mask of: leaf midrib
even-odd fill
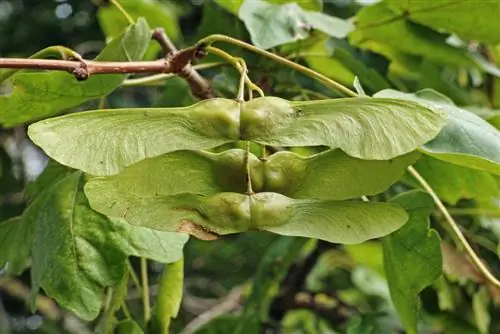
[[[408,18],[408,20],[415,23],[415,21],[411,19],[412,15],[416,13],[423,13],[450,6],[456,5],[460,3],[460,0],[456,0],[443,4],[441,4],[424,8],[425,9],[416,10],[412,11],[404,10],[399,14],[395,13],[396,15],[392,17],[376,22],[365,25],[359,26],[359,28],[366,29],[374,28],[386,24],[394,22],[400,19]],[[394,11],[392,7],[386,5],[386,8],[393,12]]]

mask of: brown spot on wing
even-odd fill
[[[185,233],[189,234],[197,238],[202,240],[209,241],[216,240],[219,236],[218,234],[214,233],[199,225],[191,221],[185,219],[183,220],[182,220],[178,230],[178,232]]]

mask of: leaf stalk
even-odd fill
[[[407,170],[429,194],[432,198],[437,207],[444,217],[448,227],[456,237],[458,241],[463,247],[465,251],[473,263],[486,280],[500,290],[500,282],[487,268],[479,257],[474,251],[455,221],[445,206],[432,188],[413,166],[409,166]]]

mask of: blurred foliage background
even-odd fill
[[[205,326],[199,333],[233,333],[234,325],[243,321],[228,313],[242,309],[242,298],[248,295],[252,277],[256,278],[255,285],[264,287],[266,296],[255,302],[253,318],[266,318],[259,326],[261,333],[403,333],[403,328],[391,302],[383,268],[381,242],[375,241],[353,246],[341,247],[313,240],[303,241],[304,251],[296,244],[283,242],[284,238],[262,233],[246,233],[208,242],[191,239],[185,250],[185,293],[180,314],[173,324],[172,332],[178,333],[200,315],[213,316],[210,311],[223,315],[214,325]],[[447,95],[460,105],[472,105],[492,119],[498,116],[492,110],[500,107],[500,85],[493,85],[499,80],[491,75],[434,62],[424,55],[385,52],[377,53],[356,48],[345,41],[312,33],[310,38],[271,49],[291,59],[301,61],[351,87],[356,72],[368,94],[389,87],[410,91],[426,88],[433,88]],[[0,0],[0,57],[26,57],[47,46],[67,45],[88,59],[97,54],[122,23],[99,19],[102,0]],[[423,312],[420,319],[422,333],[500,333],[500,292],[490,291],[472,266],[445,235],[442,245],[445,262],[445,274],[422,293]],[[26,305],[29,293],[29,271],[17,279],[3,276],[0,268],[0,333],[91,333],[96,323],[86,323],[59,307],[51,300],[41,296],[36,314],[31,314]],[[219,4],[209,0],[157,0],[157,11],[148,11],[150,26],[162,25],[178,47],[186,46],[209,34],[221,33],[249,41],[249,35],[242,22]],[[24,191],[45,166],[47,158],[27,140],[24,127],[0,130],[0,221],[20,214],[26,205]],[[294,100],[337,96],[312,80],[274,63],[231,46],[223,46],[226,51],[246,57],[253,79],[269,94]],[[124,87],[114,92],[105,102],[110,106],[184,106],[195,101],[183,79],[173,79],[154,88]],[[500,231],[498,218],[462,214],[457,217],[467,235],[478,245],[476,249],[496,273],[500,272],[496,245]],[[230,97],[235,95],[238,79],[237,73],[229,67],[222,66],[201,72],[212,82],[218,95]],[[323,2],[323,12],[342,18],[350,18],[362,7],[375,1],[332,0]],[[460,211],[475,206],[478,197],[473,186],[466,190],[472,196],[456,197],[451,190],[445,199]],[[131,284],[127,298],[130,312],[139,317],[143,311],[138,289]],[[149,268],[151,291],[154,296],[163,265],[151,263]],[[301,51],[332,54],[329,50],[335,49],[335,57],[301,57]],[[413,181],[409,179],[380,196],[391,197]],[[294,263],[284,263],[278,255],[295,251]],[[470,44],[469,48],[481,56],[485,54],[480,45]],[[160,50],[153,43],[147,57],[154,58]],[[96,105],[98,100],[79,107],[80,111]],[[138,259],[131,259],[134,268],[138,267]],[[210,56],[203,62],[212,62],[216,59]],[[267,314],[259,317],[259,309]],[[487,53],[490,60],[495,56]]]

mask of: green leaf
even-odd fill
[[[365,160],[349,157],[339,149],[326,151],[306,158],[291,152],[279,152],[262,161],[250,153],[249,160],[253,190],[257,192],[276,192],[294,198],[307,198],[340,200],[359,197],[363,195],[374,195],[382,192],[403,177],[406,167],[419,159],[419,154],[415,152],[386,161]],[[245,151],[237,149],[231,149],[218,154],[196,151],[178,151],[141,161],[127,168],[119,174],[107,177],[93,178],[86,186],[105,190],[111,188],[118,193],[132,192],[137,196],[165,196],[186,193],[209,195],[221,192],[234,192],[245,193],[247,185],[245,178],[246,169],[244,161]]]
[[[93,175],[110,175],[118,173],[125,167],[146,158],[177,150],[188,149],[206,149],[239,139],[239,104],[233,100],[213,99],[200,102],[187,108],[155,109],[127,109],[99,110],[68,115],[39,122],[28,127],[29,137],[51,157],[65,165],[82,170]]]
[[[429,229],[429,216],[433,209],[434,205],[431,197],[424,192],[413,191],[396,196],[391,202],[399,204],[406,209],[410,217],[409,221],[399,230],[383,239],[384,265],[388,282],[391,298],[398,312],[406,330],[410,334],[417,334],[417,316],[419,308],[418,294],[426,287],[430,285],[442,274],[442,262],[439,237],[436,231]]]
[[[333,148],[340,148],[350,156],[363,159],[386,160],[410,152],[435,137],[446,121],[445,115],[436,108],[431,109],[418,104],[383,98],[345,98],[330,100],[299,102],[291,102],[273,97],[255,99],[245,104],[241,114],[241,138],[272,146],[315,146],[324,145]]]
[[[445,162],[428,156],[423,156],[414,166],[422,176],[432,187],[439,197],[450,204],[454,205],[462,198],[482,200],[490,200],[496,197],[499,193],[499,189],[493,176],[485,172],[474,170]],[[418,187],[418,182],[414,184]]]
[[[27,265],[31,250],[31,245],[33,238],[33,227],[30,222],[25,220],[21,217],[16,217],[0,223],[0,268],[5,265],[8,272],[13,275],[20,275]]]
[[[112,333],[113,328],[117,325],[117,320],[114,314],[118,311],[125,301],[125,297],[127,296],[128,289],[128,285],[130,274],[129,266],[125,266],[124,274],[121,280],[114,286],[110,289],[111,293],[109,304],[103,313],[96,328],[95,332],[101,334],[105,334]]]
[[[263,256],[253,280],[252,290],[247,300],[238,326],[235,328],[234,333],[245,333],[256,332],[260,324],[268,322],[270,304],[278,292],[280,283],[291,265],[296,261],[307,241],[305,238],[289,238],[281,237],[271,244]]]
[[[133,320],[123,320],[117,324],[113,333],[116,334],[145,334],[139,325],[138,323]]]
[[[155,104],[156,107],[186,107],[193,104],[197,102],[196,98],[194,98],[192,94],[188,83],[183,79],[179,77],[172,77],[166,81],[163,87],[163,92]]]
[[[375,92],[390,87],[390,84],[374,69],[369,67],[359,60],[351,53],[347,50],[343,48],[335,43],[331,42],[327,44],[334,44],[331,48],[332,56],[342,62],[345,66],[356,74],[364,87],[370,90],[370,92]]]
[[[490,333],[489,329],[491,322],[491,317],[489,313],[490,295],[486,287],[482,285],[478,292],[474,293],[472,300],[472,306],[474,314],[475,321],[478,329],[480,333],[485,334]]]
[[[112,187],[101,186],[91,182],[84,188],[93,209],[112,217],[120,217],[132,224],[170,232],[184,232],[205,240],[214,240],[220,235],[243,232],[250,230],[265,230],[284,235],[317,238],[331,242],[348,244],[361,242],[388,234],[402,226],[407,220],[407,214],[396,205],[384,203],[370,203],[310,200],[295,200],[276,193],[258,193],[250,196],[236,193],[221,193],[210,196],[190,194],[180,194],[169,196],[161,196],[154,194],[147,196],[129,192],[124,193]]]
[[[442,110],[448,113],[448,122],[441,131],[437,137],[420,148],[423,153],[444,161],[462,166],[500,175],[500,131],[478,116],[470,112],[455,106],[451,100],[444,96],[430,89],[426,89],[413,94],[409,94],[391,90],[385,90],[376,94],[377,97],[394,98],[398,98],[404,100],[417,102],[429,108],[437,110]]]
[[[370,314],[364,314],[358,315],[353,317],[349,320],[347,330],[347,334],[382,334],[386,333],[377,319],[376,315]]]
[[[362,48],[367,48],[377,52],[377,49],[372,49],[372,42],[379,43],[411,55],[421,56],[436,62],[446,64],[452,64],[456,66],[475,67],[475,63],[470,57],[466,49],[456,48],[446,43],[447,36],[439,33],[428,28],[414,23],[406,19],[407,16],[402,12],[391,7],[385,2],[381,2],[374,5],[365,7],[358,12],[356,18],[356,30],[351,33],[349,37],[352,43]]]
[[[79,82],[70,73],[52,71],[40,72],[21,72],[16,73],[13,77],[13,89],[10,95],[0,96],[0,123],[5,127],[11,127],[31,121],[55,115],[93,99],[97,99],[107,95],[115,89],[122,83],[126,76],[120,74],[91,76],[88,80]],[[112,40],[96,58],[96,60],[107,61],[126,61],[141,60],[151,36],[148,25],[143,19],[139,19],[136,24],[127,30],[122,37]]]
[[[229,6],[233,5],[238,6],[233,13],[234,15],[225,10],[218,4],[220,1],[215,1],[205,1],[203,5],[203,13],[202,18],[196,29],[196,40],[199,40],[207,36],[214,34],[223,34],[241,40],[248,40],[248,33],[242,21],[236,16],[238,11],[239,5],[236,1],[228,1]],[[242,49],[234,45],[227,44],[222,46],[224,50],[234,56],[242,55]],[[213,56],[209,53],[205,59],[207,61],[212,61],[212,56],[214,61],[220,61],[220,58]]]
[[[499,130],[500,130],[500,109],[495,109],[485,108],[474,106],[468,106],[463,108],[470,111],[484,119],[489,123]]]
[[[180,35],[180,29],[178,23],[178,10],[171,2],[151,0],[117,0],[128,14],[135,20],[141,18],[145,19],[151,28],[163,28],[171,40],[177,40]],[[100,6],[97,15],[100,26],[107,38],[115,38],[124,32],[130,23],[117,7],[111,4]],[[145,58],[152,60],[161,49],[159,45],[156,41],[151,40]]]
[[[49,296],[55,299],[64,307],[74,312],[84,319],[90,320],[95,318],[100,311],[102,289],[106,286],[113,286],[123,277],[125,262],[128,255],[145,256],[161,262],[173,262],[182,256],[182,248],[187,238],[181,234],[162,233],[145,229],[140,229],[118,221],[109,221],[103,216],[91,210],[82,190],[84,178],[81,172],[74,172],[60,178],[38,196],[25,213],[23,218],[30,221],[34,229],[34,235],[32,255],[33,260],[32,275],[32,296],[37,295],[40,285]]]
[[[237,315],[229,314],[224,314],[224,315],[217,317],[209,322],[203,325],[201,328],[194,333],[198,334],[234,334],[234,331],[238,326],[241,320],[241,316]],[[258,332],[258,326],[248,329],[254,332]]]
[[[386,0],[387,5],[392,9],[394,9],[403,14],[411,20],[430,27],[439,31],[445,31],[456,34],[466,39],[481,41],[493,44],[500,42],[500,36],[497,32],[498,28],[497,20],[500,15],[500,3],[496,1],[443,0],[437,3],[432,1],[411,0],[403,2],[399,0]]]
[[[321,40],[304,51],[305,54],[304,59],[306,61],[310,68],[331,78],[346,86],[352,86],[355,76],[352,70],[349,69],[341,60],[336,58],[332,54],[327,48],[326,41]]]
[[[322,7],[323,7],[322,0],[267,0],[266,2],[273,4],[298,3],[297,4],[304,9],[316,11],[321,11]],[[244,0],[214,0],[218,5],[224,8],[234,14],[237,15],[242,4],[243,4]]]
[[[166,266],[163,273],[162,277],[159,282],[159,287],[154,314],[155,322],[159,325],[155,332],[168,334],[170,325],[171,319],[177,317],[181,304],[183,289],[184,267],[184,263],[183,258]]]
[[[300,6],[295,3],[291,3],[278,5],[269,3],[261,0],[245,0],[239,9],[239,17],[245,24],[250,34],[252,42],[255,46],[266,49],[291,42],[307,38],[312,27],[330,36],[340,38],[344,38],[353,28],[352,24],[344,20],[318,12],[303,10]]]

